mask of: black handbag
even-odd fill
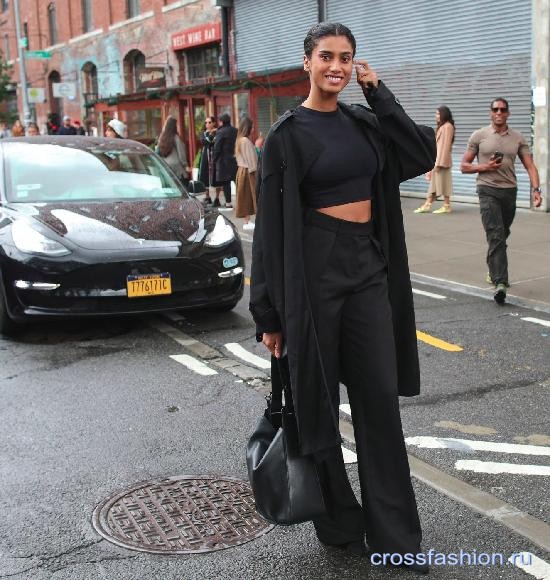
[[[311,455],[300,456],[298,452],[298,435],[290,388],[288,358],[276,359],[272,358],[272,393],[267,398],[267,408],[248,442],[246,457],[249,479],[254,496],[258,513],[274,524],[289,525],[312,520],[326,513],[325,505],[316,465]]]

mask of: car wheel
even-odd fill
[[[0,334],[9,335],[15,330],[16,326],[14,322],[9,316],[6,305],[6,300],[3,285],[0,278]]]

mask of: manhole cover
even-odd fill
[[[154,481],[142,482],[104,501],[94,510],[92,521],[95,529],[106,539],[116,544],[130,549],[152,553],[177,554],[209,552],[241,545],[265,534],[274,527],[257,514],[251,489],[247,482],[234,478],[224,477],[177,476]]]

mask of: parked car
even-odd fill
[[[161,158],[144,145],[130,140],[67,136],[45,136],[1,140],[0,148],[0,331],[5,332],[15,323],[42,317],[73,317],[138,313],[209,307],[226,310],[235,306],[243,295],[244,265],[241,242],[233,224],[216,211],[208,210],[185,189]]]

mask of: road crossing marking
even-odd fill
[[[271,362],[261,357],[254,354],[247,350],[238,343],[228,343],[224,345],[226,349],[230,351],[234,355],[248,363],[262,369],[271,369]]]
[[[541,319],[530,317],[524,317],[520,319],[522,320],[541,325],[546,327],[550,327],[550,321],[548,320]]]
[[[426,291],[413,288],[412,291],[415,295],[416,294],[436,299],[441,300],[445,300],[447,297],[443,295],[438,294]]]
[[[351,417],[351,409],[350,404],[340,404],[339,409],[344,413]]]
[[[530,465],[482,461],[478,460],[460,460],[455,463],[455,468],[458,470],[472,471],[476,473],[499,474],[503,473],[525,475],[539,475],[546,476],[550,475],[550,466]]]
[[[550,447],[534,445],[513,444],[487,441],[471,440],[452,438],[448,438],[425,436],[417,436],[415,437],[407,437],[405,440],[407,444],[423,448],[442,449],[451,449],[470,452],[477,451],[484,451],[501,453],[545,456],[550,456]]]
[[[550,564],[533,554],[528,552],[520,552],[509,558],[508,561],[528,574],[532,575],[538,580],[546,580],[550,579]]]
[[[198,374],[205,376],[214,375],[219,374],[215,370],[210,368],[204,363],[195,358],[185,354],[180,354],[176,355],[170,355],[170,358],[183,365],[190,369]]]
[[[357,463],[357,454],[343,446],[341,446],[344,460],[345,465],[346,464],[350,464]]]
[[[417,330],[416,335],[417,339],[430,345],[443,350],[450,352],[459,352],[463,351],[463,347],[442,340],[432,336],[428,334]]]

